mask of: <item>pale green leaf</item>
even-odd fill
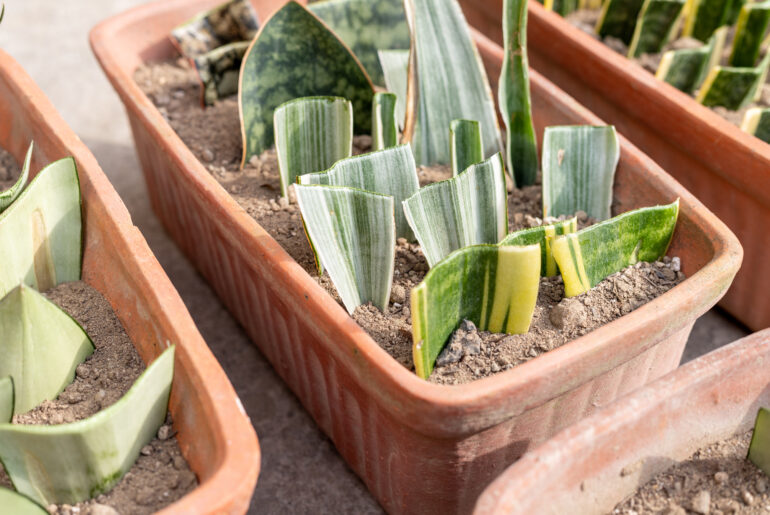
[[[48,515],[48,511],[28,498],[18,493],[7,488],[0,487],[0,505],[5,513],[15,515]],[[0,20],[2,17],[2,13],[0,13]]]
[[[409,60],[409,50],[382,50],[378,52],[380,62],[383,72],[385,85],[388,91],[396,95],[396,114],[399,126],[403,129],[405,120],[407,89],[408,64]]]
[[[25,158],[20,175],[16,182],[7,190],[0,193],[0,213],[3,211],[14,202],[26,185],[28,179],[30,167],[33,148],[33,143],[31,143]]]
[[[172,39],[184,55],[189,58],[195,58],[213,50],[218,47],[238,41],[249,41],[256,35],[258,28],[258,21],[256,12],[248,0],[231,0],[211,9],[200,13],[191,19],[173,29],[171,33]]]
[[[680,17],[685,5],[685,0],[646,0],[638,16],[633,37],[629,46],[628,53],[628,58],[634,58],[646,53],[657,53],[661,51],[671,38],[679,24]]]
[[[603,4],[601,14],[599,18],[595,29],[597,34],[603,38],[609,36],[615,37],[621,40],[627,45],[631,42],[637,22],[638,15],[642,8],[645,0],[606,0]]]
[[[750,461],[767,475],[770,475],[770,411],[764,407],[760,407],[756,417],[749,448],[747,459]]]
[[[756,107],[758,108],[752,108],[747,111],[742,122],[741,129],[753,135],[763,141],[770,143],[770,108]]]
[[[397,96],[393,93],[380,92],[375,94],[372,107],[373,111],[372,116],[372,146],[373,150],[380,150],[398,145],[399,137],[399,133],[396,109],[397,109]]]
[[[479,124],[476,120],[453,120],[450,125],[450,152],[453,176],[460,174],[470,166],[484,160],[482,140]]]
[[[743,67],[728,67],[716,66],[710,71],[695,99],[707,107],[722,106],[732,110],[738,110],[747,106],[755,100],[755,96],[761,91],[761,86],[765,81],[770,63],[770,52],[768,52],[758,66],[753,68]]]
[[[499,151],[487,160],[471,166],[464,172],[450,179],[425,186],[402,204],[407,220],[412,228],[430,266],[434,266],[453,251],[470,245],[499,242],[506,234],[508,225],[507,204],[507,195],[502,157]]]
[[[11,421],[14,413],[15,401],[15,392],[13,379],[11,376],[7,376],[0,379],[0,422],[5,423]]]
[[[525,246],[539,243],[541,251],[541,275],[545,277],[554,276],[558,274],[558,268],[551,252],[551,242],[553,238],[557,236],[577,232],[577,217],[573,218],[548,225],[520,230],[509,234],[498,244],[501,246]]]
[[[730,11],[730,7],[732,0],[687,0],[687,4],[685,8],[687,15],[682,34],[685,37],[691,37],[705,42],[711,37],[715,30],[724,25],[727,21]]]
[[[543,171],[543,216],[559,217],[564,215],[571,216],[582,210],[597,220],[604,220],[610,217],[615,170],[619,160],[620,148],[614,126],[557,126],[545,128],[542,163]]]
[[[241,64],[250,43],[247,40],[228,44],[217,48],[205,54],[192,58],[202,84],[203,90],[202,94],[205,105],[213,105],[216,100],[238,93],[238,83]]]
[[[751,2],[743,5],[738,16],[732,50],[729,62],[730,66],[741,67],[753,67],[759,55],[762,42],[770,20],[770,1],[758,3]]]

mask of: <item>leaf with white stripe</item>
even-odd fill
[[[388,304],[394,269],[395,249],[394,197],[353,188],[319,185],[297,185],[295,189],[307,236],[315,253],[317,262],[326,268],[348,312],[352,314],[356,307],[370,301],[381,310],[385,310]]]
[[[396,95],[396,114],[399,126],[403,129],[405,120],[407,89],[407,82],[409,55],[409,50],[380,50],[378,54],[384,77],[385,84],[388,91]]]
[[[295,182],[297,176],[325,170],[339,160],[348,157],[352,154],[353,125],[353,113],[352,104],[346,99],[338,97],[305,97],[286,102],[277,108],[274,115],[274,125],[276,148],[281,179],[282,194],[287,197],[289,185]]]
[[[323,172],[301,175],[298,184],[307,185],[315,184],[350,187],[394,197],[394,206],[400,207],[394,211],[397,237],[402,237],[414,242],[414,235],[401,208],[402,202],[416,193],[420,189],[413,156],[408,144],[389,148],[340,160],[331,168]]]
[[[399,135],[397,116],[396,112],[397,108],[397,97],[394,93],[380,92],[375,94],[372,106],[372,146],[373,150],[379,150],[398,145]]]
[[[615,171],[619,160],[620,150],[616,132],[614,126],[555,126],[545,128],[542,163],[543,173],[543,216],[558,217],[564,215],[571,216],[582,210],[597,220],[605,220],[611,216],[610,210]]]
[[[430,266],[434,266],[453,251],[471,245],[499,242],[506,234],[508,225],[507,196],[502,158],[499,151],[487,160],[471,166],[464,172],[450,179],[425,186],[403,203],[404,211]]]
[[[753,135],[763,141],[770,143],[770,108],[756,107],[748,110],[745,115],[741,127],[741,129],[746,132]]]
[[[697,101],[708,107],[721,106],[731,110],[740,110],[757,100],[757,96],[762,92],[761,86],[765,83],[770,63],[770,52],[768,52],[758,66],[752,68],[748,67],[729,67],[717,66],[711,69],[696,97]]]
[[[8,189],[0,193],[0,212],[4,211],[7,208],[14,202],[26,185],[28,179],[33,147],[34,143],[31,143],[28,149],[22,168],[21,174],[15,183]]]
[[[671,38],[679,26],[679,21],[685,5],[685,0],[645,0],[637,21],[633,37],[628,50],[628,57],[633,58],[645,53],[659,53]]]
[[[551,247],[551,241],[557,236],[577,232],[577,217],[573,218],[553,224],[520,230],[509,234],[498,244],[501,246],[525,246],[539,243],[541,251],[541,275],[545,277],[555,276],[558,272],[558,268],[552,254]]]
[[[467,120],[459,119],[451,121],[450,128],[450,152],[453,176],[460,174],[470,166],[484,160],[482,140],[479,123],[474,120]]]

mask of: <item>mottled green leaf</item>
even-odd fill
[[[662,58],[656,73],[656,77],[687,93],[693,93],[703,82],[711,69],[718,64],[722,54],[727,33],[728,27],[724,26],[714,32],[708,43],[699,48],[672,50],[665,53]]]
[[[339,96],[352,101],[355,133],[371,133],[371,104],[374,93],[372,84],[360,64],[350,51],[319,19],[298,3],[290,1],[274,14],[263,26],[249,48],[241,68],[239,98],[242,136],[244,141],[242,167],[253,155],[259,155],[273,144],[273,115],[276,108],[287,101],[306,96]]]
[[[0,487],[0,503],[5,513],[16,515],[48,515],[48,511],[43,508],[26,497],[18,493],[7,488]],[[0,21],[2,17],[2,13],[0,11]]]
[[[15,403],[15,392],[13,379],[11,376],[7,376],[0,379],[0,422],[5,423],[10,422],[14,413]]]
[[[519,246],[475,245],[463,248],[454,252],[430,270],[422,282],[411,291],[411,302],[413,345],[413,358],[417,375],[423,379],[429,377],[437,357],[451,334],[463,320],[471,320],[479,329],[512,334],[522,334],[528,331],[537,300],[540,277],[540,245]]]
[[[207,53],[194,58],[193,61],[203,86],[203,99],[205,105],[213,105],[217,100],[237,93],[239,76],[242,60],[250,43],[245,41],[228,44],[217,48]]]
[[[770,20],[770,1],[759,3],[748,2],[741,9],[738,17],[729,64],[736,67],[754,67],[760,52],[760,47]]]
[[[399,139],[399,130],[396,110],[397,108],[397,98],[395,94],[391,93],[380,92],[375,94],[372,107],[373,111],[372,116],[372,146],[373,150],[379,150],[398,145]]]
[[[172,39],[177,45],[182,54],[190,58],[198,57],[226,44],[242,41],[249,41],[256,35],[258,28],[258,21],[256,12],[248,0],[231,0],[212,9],[200,13],[191,19],[173,29],[171,33]]]
[[[606,0],[602,7],[602,11],[596,26],[596,33],[603,38],[609,36],[615,37],[621,39],[626,45],[630,44],[633,37],[638,17],[645,0]]]
[[[748,110],[745,115],[741,127],[741,129],[753,135],[763,141],[770,143],[770,108],[757,107]]]
[[[562,16],[566,16],[573,12],[577,10],[579,6],[578,0],[544,0],[544,5],[545,9],[558,13]]]
[[[757,414],[749,447],[747,459],[755,465],[767,475],[770,475],[770,411],[764,407],[760,407]]]
[[[8,189],[6,191],[0,192],[0,213],[6,209],[14,202],[26,185],[28,179],[33,147],[33,143],[31,143],[25,158],[20,175],[16,182]]]
[[[409,66],[405,124],[403,140],[410,142],[418,165],[448,164],[450,160],[449,145],[445,131],[453,119],[467,119],[476,120],[480,123],[485,156],[502,150],[501,137],[495,107],[486,73],[470,34],[470,30],[456,0],[406,0],[405,4],[412,42]]]
[[[450,152],[453,176],[460,174],[470,166],[484,160],[482,138],[478,121],[472,120],[461,120],[453,120],[450,125]]]
[[[506,186],[501,153],[496,153],[486,161],[470,166],[462,173],[450,179],[425,186],[403,203],[405,215],[421,246],[429,265],[433,266],[455,250],[470,245],[499,242],[506,235],[508,223]]]
[[[353,124],[353,109],[351,103],[346,99],[338,97],[304,97],[287,102],[279,106],[274,112],[274,126],[276,149],[281,179],[282,194],[287,197],[289,185],[294,184],[297,177],[303,174],[323,171],[341,159],[348,157],[352,154]]]
[[[685,0],[646,0],[639,14],[633,36],[628,51],[628,57],[633,58],[645,53],[659,53],[669,41],[678,25],[679,19],[685,5]]]
[[[685,9],[687,16],[682,35],[686,37],[691,37],[705,42],[711,37],[715,30],[725,24],[730,10],[731,0],[687,0],[687,5]]]
[[[551,242],[554,237],[565,234],[573,233],[577,231],[577,217],[573,218],[548,225],[520,230],[509,234],[498,244],[501,246],[525,246],[539,243],[541,252],[541,275],[545,277],[554,276],[558,273],[558,268],[551,252]]]
[[[403,128],[405,119],[407,90],[407,83],[409,54],[409,50],[391,50],[389,51],[380,51],[378,54],[384,76],[384,80],[387,90],[396,95],[396,111],[399,127]]]
[[[753,68],[743,67],[728,67],[716,66],[710,71],[697,95],[696,99],[705,106],[722,106],[732,110],[738,110],[745,107],[755,100],[755,95],[761,91],[760,87],[764,83],[770,61],[770,51],[758,66]]]

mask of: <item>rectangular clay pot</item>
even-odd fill
[[[255,486],[260,464],[260,454],[256,435],[230,382],[203,340],[181,299],[137,228],[132,223],[129,213],[90,152],[66,124],[34,82],[12,58],[0,50],[0,144],[21,162],[31,141],[35,143],[31,176],[49,163],[64,157],[73,156],[77,164],[81,190],[84,222],[83,280],[103,294],[113,308],[144,361],[149,363],[171,344],[175,344],[175,370],[169,407],[174,420],[174,429],[183,454],[198,477],[200,487],[160,512],[167,515],[197,513],[246,513]]]
[[[555,13],[547,11],[537,1],[530,1],[528,12],[528,52],[530,65],[606,122],[613,124],[637,146],[679,181],[721,219],[738,237],[747,252],[741,270],[720,305],[752,329],[757,330],[770,326],[770,298],[765,293],[770,287],[770,267],[765,266],[764,250],[770,246],[770,233],[763,229],[770,221],[770,145],[748,134],[697,102],[692,97],[657,79],[649,72],[572,25]],[[501,14],[503,0],[460,0],[469,23],[496,42],[502,44]]]
[[[487,488],[476,504],[475,514],[605,514],[658,473],[687,458],[698,449],[747,431],[752,427],[759,407],[770,407],[770,378],[767,373],[770,362],[770,329],[749,336],[699,358],[641,389],[614,402],[609,406],[569,428],[525,455]]]
[[[694,320],[721,297],[739,267],[742,251],[735,237],[696,199],[624,139],[615,190],[618,211],[681,199],[680,222],[669,253],[681,256],[688,279],[668,293],[636,311],[573,342],[501,374],[466,385],[442,386],[425,382],[391,358],[348,315],[216,181],[188,149],[133,80],[132,73],[143,62],[169,58],[175,51],[167,36],[172,27],[218,0],[171,0],[134,9],[100,24],[90,33],[93,50],[126,107],[154,209],[173,238],[194,263],[352,467],[387,511],[419,513],[466,513],[485,485],[530,447],[610,401],[676,367]],[[532,80],[536,126],[540,135],[545,125],[602,122],[533,71]],[[501,49],[480,37],[477,41],[493,82],[500,73]],[[281,1],[254,1],[261,20],[265,20]]]

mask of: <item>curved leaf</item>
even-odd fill
[[[34,144],[31,143],[25,158],[20,175],[16,182],[7,190],[0,193],[0,213],[9,207],[20,194],[27,182],[29,173],[33,148]]]
[[[553,238],[557,236],[577,232],[577,217],[553,224],[521,230],[509,234],[498,244],[501,246],[525,246],[539,243],[541,251],[541,275],[545,277],[554,276],[558,274],[558,268],[552,254],[551,247],[551,242]]]
[[[483,153],[483,147],[479,123],[474,120],[460,120],[453,120],[450,125],[450,152],[453,176],[460,174],[470,166],[484,160]]]
[[[205,105],[213,105],[216,100],[238,93],[238,79],[243,58],[250,43],[246,40],[225,45],[192,59],[203,87],[203,100]]]
[[[171,33],[172,39],[183,54],[189,58],[194,58],[212,51],[220,46],[239,41],[249,41],[256,35],[258,28],[258,21],[256,12],[248,0],[231,0],[211,9],[200,13],[191,19],[173,29]]]
[[[398,145],[399,135],[397,116],[397,96],[393,93],[380,92],[375,94],[373,102],[372,125],[372,146],[373,150],[380,150]]]
[[[48,515],[48,511],[43,508],[26,497],[9,489],[0,487],[0,503],[5,513],[16,515]],[[1,19],[2,13],[0,14]]]

